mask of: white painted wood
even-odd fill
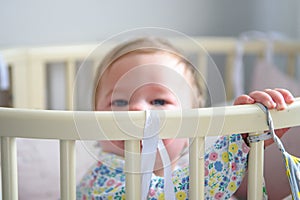
[[[140,145],[140,141],[138,140],[129,140],[125,141],[125,172],[126,180],[125,185],[126,195],[126,199],[139,200],[140,200],[141,196],[141,166]]]
[[[0,136],[17,137],[55,139],[70,140],[105,140],[114,139],[123,140],[142,139],[143,135],[140,129],[133,129],[131,135],[125,134],[119,124],[133,123],[143,128],[145,121],[145,115],[144,111],[118,112],[66,111],[53,111],[5,108],[0,108]],[[268,126],[265,122],[265,113],[256,105],[241,105],[237,106],[217,107],[185,110],[180,110],[156,111],[164,121],[161,127],[160,139],[174,137],[173,132],[179,138],[212,136],[216,135],[229,135],[235,133],[244,133],[268,130]],[[275,128],[291,127],[300,125],[300,120],[299,116],[300,110],[300,98],[296,98],[295,102],[282,111],[270,110],[274,122]],[[210,130],[210,123],[214,122],[214,119],[220,123],[220,132],[215,133]],[[197,127],[202,127],[198,131]],[[178,130],[179,126],[182,129]]]
[[[263,164],[264,156],[264,143],[265,142],[261,141],[259,142],[250,144],[251,149],[250,150],[248,160],[248,184],[247,195],[247,199],[252,200],[262,199],[263,197],[263,178],[264,162]],[[256,135],[261,133],[251,133],[251,135]]]
[[[17,200],[18,198],[18,190],[17,169],[17,160],[16,145],[16,141],[14,137],[1,137],[1,160],[2,180],[2,199],[5,200]]]
[[[72,200],[76,199],[76,158],[75,145],[75,141],[73,140],[60,140],[60,177],[61,199],[64,200]]]
[[[189,179],[189,198],[192,199],[199,200],[204,199],[204,169],[204,156],[205,142],[205,138],[203,137],[197,137],[199,138],[194,138],[190,139],[189,160],[189,174],[190,172]]]

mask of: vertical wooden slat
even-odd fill
[[[138,140],[129,140],[125,141],[125,163],[126,187],[126,199],[135,200],[140,200],[141,196],[141,166],[140,145],[140,141]]]
[[[28,78],[29,76],[28,82],[29,80],[29,90],[27,91],[29,94],[29,104],[30,102],[29,108],[40,109],[46,109],[46,68],[45,61],[37,58],[32,57],[29,63],[28,69],[29,71]]]
[[[76,98],[74,98],[75,96],[74,84],[75,76],[76,68],[75,70],[76,65],[75,60],[68,60],[66,64],[66,105],[68,106],[66,106],[68,110],[73,110],[74,106],[73,108],[75,102],[74,102]]]
[[[287,59],[287,74],[292,78],[296,78],[296,57],[295,53],[289,53]]]
[[[189,160],[189,174],[190,172],[189,179],[189,199],[194,200],[199,200],[204,199],[204,156],[205,138],[203,137],[196,137],[198,138],[190,139]]]
[[[263,170],[264,164],[263,166],[264,152],[264,141],[259,141],[261,142],[251,143],[250,146],[251,147],[248,160],[249,160],[248,171],[248,187],[247,191],[248,191],[247,195],[247,199],[249,200],[253,200],[262,199],[263,195]],[[258,133],[251,133],[252,135],[256,135]]]
[[[11,64],[12,82],[12,106],[16,108],[29,108],[29,95],[28,91],[29,89],[29,85],[28,81],[29,77],[28,76],[29,72],[27,60],[25,58],[16,61]]]
[[[232,53],[227,54],[226,58],[225,75],[225,82],[226,96],[228,101],[232,100],[233,99],[235,94],[234,95],[233,86],[234,85],[233,83],[234,65],[236,54],[234,52],[230,52]]]
[[[61,199],[64,200],[72,200],[76,199],[76,176],[75,172],[76,166],[75,141],[73,140],[60,140],[60,177]]]
[[[17,162],[16,143],[16,139],[13,137],[1,137],[1,150],[2,180],[2,199],[5,200],[17,200],[18,198],[18,190],[17,169]]]

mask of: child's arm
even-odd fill
[[[287,104],[290,104],[294,102],[294,97],[288,90],[284,89],[277,88],[275,89],[266,89],[263,91],[255,91],[248,94],[250,95],[242,95],[236,98],[234,102],[234,105],[252,104],[257,103],[261,103],[267,107],[268,109],[272,109],[283,110],[286,108]],[[289,128],[282,128],[284,129],[279,129],[275,130],[275,132],[278,137],[282,137],[288,129]],[[265,141],[265,147],[273,143],[272,139]]]

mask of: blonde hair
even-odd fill
[[[97,70],[96,75],[94,86],[94,106],[96,101],[98,90],[99,85],[101,80],[101,77],[106,70],[117,60],[126,55],[130,53],[153,53],[162,52],[170,54],[175,56],[180,62],[185,64],[186,68],[190,73],[192,78],[191,83],[193,87],[193,91],[196,95],[196,101],[194,107],[203,107],[205,103],[205,92],[206,92],[203,79],[200,75],[196,68],[183,56],[181,52],[165,39],[153,37],[143,37],[126,42],[119,45],[112,49],[103,59],[99,65]]]

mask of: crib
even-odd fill
[[[125,140],[125,153],[126,185],[126,199],[140,199],[141,174],[129,173],[140,170],[140,141],[143,137],[143,128],[137,128],[130,136],[124,133],[116,123],[115,116],[124,124],[133,123],[143,127],[145,122],[145,111],[117,112],[74,111],[74,95],[73,84],[75,80],[76,68],[76,62],[87,57],[96,45],[86,45],[13,49],[1,51],[10,67],[11,85],[10,91],[12,95],[11,108],[1,108],[0,117],[1,152],[2,174],[2,187],[3,199],[18,199],[17,161],[16,156],[16,138],[27,138],[52,139],[60,141],[60,177],[61,199],[75,199],[76,189],[75,174],[75,140]],[[255,105],[245,105],[243,106],[226,106],[176,111],[159,111],[158,113],[164,121],[160,128],[159,138],[173,138],[172,132],[177,132],[176,138],[189,138],[191,142],[189,149],[190,161],[190,170],[189,199],[204,199],[204,147],[205,137],[242,133],[259,134],[268,129],[265,118],[265,114]],[[237,39],[233,38],[193,38],[204,46],[205,50],[211,54],[225,54],[225,73],[224,78],[227,100],[231,100],[234,96],[232,79]],[[47,110],[46,76],[47,72],[46,65],[50,62],[63,62],[65,66],[65,111]],[[263,167],[263,142],[252,143],[249,158],[248,199],[261,199],[262,195]],[[284,111],[270,111],[274,120],[275,128],[291,127],[300,126],[300,100],[298,97],[295,103],[291,105]],[[293,41],[274,42],[274,52],[287,56],[286,72],[290,76],[295,76],[297,69],[297,55],[300,51],[300,43]],[[176,38],[173,42],[186,51],[195,53],[201,70],[205,73],[207,58],[206,52],[196,50],[189,46],[185,46],[184,40]],[[245,43],[244,54],[254,54],[260,57],[265,57],[266,43],[259,41],[252,41]],[[211,120],[214,118],[219,119],[217,135],[210,131]],[[108,138],[105,134],[106,129],[112,129],[114,134]],[[93,59],[100,59],[105,52],[98,52]],[[78,135],[78,131],[89,130],[85,135]],[[101,129],[95,125],[95,121],[101,122]],[[107,49],[115,44],[108,44]],[[176,125],[180,124],[180,132]],[[96,66],[97,61],[91,65]],[[195,131],[190,131],[193,126]]]
[[[64,99],[65,103],[64,109],[69,110],[73,110],[77,101],[73,98],[76,92],[73,87],[78,69],[78,65],[88,57],[91,61],[90,68],[93,73],[98,64],[99,60],[104,56],[107,51],[118,43],[113,41],[101,44],[102,48],[97,48],[98,44],[87,44],[81,45],[59,46],[22,48],[6,49],[1,52],[9,66],[11,79],[12,81],[10,91],[13,98],[9,106],[20,108],[24,108],[47,109],[47,92],[44,91],[47,89],[47,69],[50,68],[49,63],[62,63],[64,70],[64,86],[66,95]],[[203,74],[207,73],[207,66],[210,61],[208,56],[219,55],[225,56],[221,63],[224,73],[223,77],[226,93],[226,100],[231,101],[235,96],[233,88],[235,59],[238,53],[237,48],[238,39],[234,38],[217,38],[219,37],[199,38],[194,37],[193,40],[202,46],[193,45],[184,38],[169,38],[172,43],[188,54],[193,55],[198,68]],[[273,50],[274,54],[280,55],[284,56],[284,65],[285,73],[293,78],[300,75],[297,69],[298,55],[300,51],[300,42],[291,40],[286,40],[282,41],[273,41]],[[244,56],[253,56],[261,58],[267,57],[266,53],[267,43],[259,40],[244,41]]]

